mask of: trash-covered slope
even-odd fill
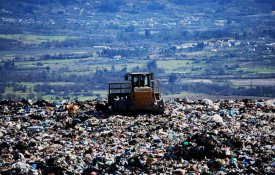
[[[222,101],[212,101],[208,99],[194,101],[177,99],[167,101],[165,115],[142,114],[133,116],[124,116],[117,114],[113,114],[109,111],[96,111],[96,101],[89,101],[81,102],[77,101],[52,103],[45,101],[34,102],[25,100],[19,101],[0,101],[0,174],[77,174],[137,174],[141,173],[150,174],[158,173],[173,174],[182,174],[186,173],[205,174],[216,173],[225,174],[231,173],[260,174],[274,174],[275,160],[274,152],[275,148],[274,136],[275,114],[275,100],[250,100],[246,99],[234,101],[230,100]]]

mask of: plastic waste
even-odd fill
[[[162,115],[148,114],[141,114],[132,116],[112,114],[95,110],[96,102],[92,101],[68,101],[51,103],[46,101],[35,102],[31,104],[25,101],[0,101],[0,151],[1,155],[0,164],[0,174],[8,174],[4,171],[14,170],[24,172],[18,174],[40,174],[44,172],[58,174],[135,174],[175,174],[178,169],[177,173],[202,174],[208,173],[217,174],[229,174],[233,172],[239,174],[270,174],[275,166],[273,153],[275,149],[274,143],[273,120],[275,116],[272,112],[272,102],[268,107],[265,100],[258,101],[242,100],[231,101],[227,100],[208,101],[175,99],[166,101],[166,114]],[[74,112],[69,112],[66,105],[75,105],[79,108]]]
[[[39,132],[44,131],[44,127],[42,126],[31,126],[27,128],[28,131],[35,132]]]
[[[215,114],[211,117],[211,121],[218,123],[223,123],[223,119],[219,114]]]

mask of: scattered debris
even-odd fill
[[[274,174],[274,154],[275,146],[274,141],[275,111],[274,100],[225,100],[213,101],[208,99],[193,101],[186,99],[176,99],[165,102],[166,109],[163,115],[143,114],[132,116],[124,116],[110,113],[108,109],[103,108],[95,101],[56,102],[52,103],[45,101],[32,102],[27,100],[17,101],[0,101],[0,174],[31,174],[35,175],[46,174],[152,174],[160,173],[173,174],[225,174],[229,173],[244,174]]]

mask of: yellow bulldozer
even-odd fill
[[[155,80],[154,74],[149,72],[136,72],[134,73],[127,73],[125,76],[125,82],[115,82],[109,83],[108,103],[114,111],[119,112],[150,112],[163,113],[165,108],[164,101],[161,97],[160,84],[159,80]]]

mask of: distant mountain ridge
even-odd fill
[[[31,6],[35,6],[40,5],[47,6],[53,8],[59,6],[67,7],[68,6],[81,6],[85,4],[91,4],[94,9],[101,11],[113,12],[122,11],[126,8],[133,7],[141,9],[144,9],[144,4],[152,7],[153,8],[148,10],[153,10],[153,9],[157,10],[158,8],[161,10],[170,6],[176,5],[199,6],[202,4],[214,4],[221,5],[234,6],[237,8],[244,8],[242,7],[251,8],[263,8],[268,11],[275,10],[275,0],[244,0],[240,1],[236,0],[150,0],[142,0],[138,1],[134,0],[99,0],[95,1],[89,0],[2,0],[0,7],[4,7],[9,6],[9,8],[13,8],[14,10],[18,8],[31,8]]]

